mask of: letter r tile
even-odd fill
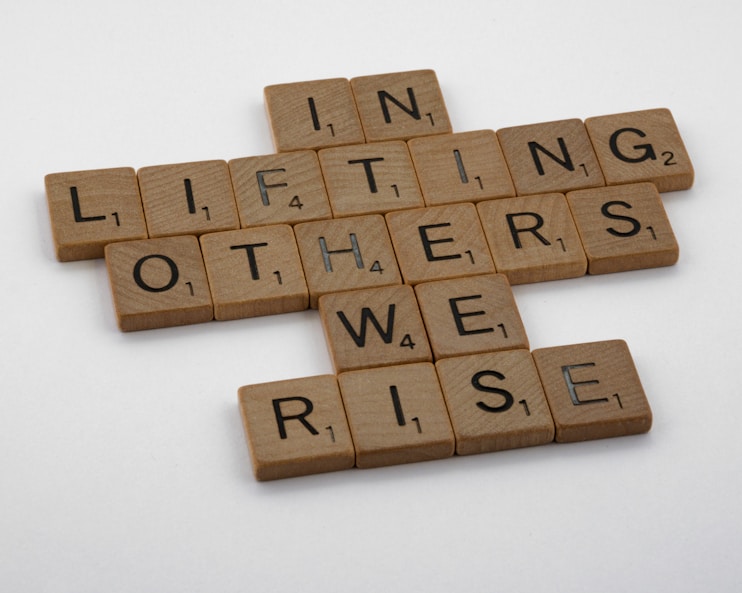
[[[347,469],[353,467],[355,460],[354,448],[336,378],[332,374],[244,386],[238,390],[239,405],[254,474],[257,480],[272,480]]]
[[[349,82],[346,78],[329,79],[271,85],[264,88],[265,104],[275,147],[277,152],[286,152],[362,143],[365,141],[363,131]]]
[[[555,347],[534,350],[532,354],[538,370],[556,427],[556,441],[561,442],[573,442],[644,433],[650,430],[652,422],[652,414],[635,366],[627,345],[622,339]]]
[[[116,315],[121,331],[132,331],[191,324],[209,321],[213,318],[213,306],[201,251],[196,236],[179,236],[108,244],[104,250]]]
[[[445,458],[453,455],[455,447],[454,436],[434,366],[430,362],[351,371],[339,374],[338,379],[356,452],[356,465],[360,468],[368,468]]]

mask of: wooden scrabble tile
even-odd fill
[[[588,274],[601,274],[673,265],[679,258],[679,249],[660,197],[652,183],[640,183],[571,192],[566,195],[588,259]]]
[[[495,132],[491,130],[476,131],[414,138],[408,141],[409,148],[425,201],[428,206],[462,202],[478,202],[484,200],[515,196],[514,186]]]
[[[386,215],[387,223],[402,274],[407,284],[415,284],[426,281],[487,273],[493,273],[495,269],[475,206],[469,203],[464,203],[393,212]]]
[[[390,141],[370,144],[365,144],[320,150],[318,154],[333,214],[336,217],[383,213],[395,210],[424,206],[424,204],[407,146],[403,141]]]
[[[444,359],[437,362],[436,367],[456,438],[456,452],[460,455],[475,454],[545,444],[553,441],[555,432],[554,425],[538,374],[529,350],[510,350]]]
[[[274,224],[293,224],[307,221],[329,219],[332,215],[319,163],[316,152],[307,150],[294,152],[233,159],[228,162],[241,225],[243,228]]]
[[[218,320],[226,320],[291,312],[307,309],[309,305],[309,297],[302,266],[292,228],[286,224],[269,226],[207,234],[200,237],[201,246],[214,306],[214,317]]]
[[[435,359],[485,352],[529,348],[527,336],[507,278],[500,273],[423,283],[414,287]]]
[[[300,223],[294,229],[310,295],[310,307],[317,309],[319,297],[325,294],[374,287],[401,284],[402,280],[384,219],[380,214],[323,221]]]
[[[220,160],[143,167],[138,170],[138,177],[149,237],[160,237],[189,234],[198,235],[206,233],[239,228],[239,220],[227,163]]]
[[[259,480],[271,480],[348,469],[354,466],[355,454],[336,378],[330,374],[310,377],[243,386],[238,391],[240,410],[251,458],[254,475]]]
[[[113,242],[148,238],[135,171],[133,168],[117,168],[48,174],[45,178],[46,193],[56,256],[59,261],[71,261],[104,257],[104,245]]]
[[[435,72],[431,70],[419,70],[357,77],[353,78],[350,82],[367,143],[388,140],[406,140],[413,137],[450,133],[452,129],[443,97]]]
[[[105,255],[115,310],[119,326],[122,331],[133,331],[199,323],[211,320],[213,316],[212,302],[198,239],[193,236],[172,237],[115,243],[106,246]]]
[[[319,298],[319,311],[328,346],[336,373],[359,369],[417,362],[432,362],[432,356],[427,337],[413,289],[407,285],[392,286],[325,295]]]
[[[604,179],[583,122],[577,118],[550,122],[505,128],[496,132],[506,159],[518,195],[527,195],[556,192],[564,193],[567,191],[606,185]]]
[[[507,276],[511,285],[583,276],[587,270],[587,260],[575,225],[564,195],[556,193],[478,202],[477,208],[497,271]]]
[[[532,352],[556,426],[556,441],[561,442],[571,442],[644,433],[651,429],[652,414],[627,344],[622,340],[607,341],[539,349]]]
[[[276,152],[284,152],[361,143],[365,141],[352,92],[348,80],[344,78],[327,79],[265,86],[264,92],[265,104]]]
[[[661,108],[588,118],[585,123],[607,184],[614,185],[648,181],[654,183],[659,192],[663,192],[688,189],[693,185],[694,170],[672,114],[668,109]]]
[[[338,379],[356,452],[356,467],[368,468],[445,458],[453,455],[455,446],[454,437],[434,366],[430,363],[413,364],[352,371],[339,374]]]

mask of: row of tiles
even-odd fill
[[[679,249],[660,197],[652,184],[645,183],[520,198],[510,198],[399,211],[386,214],[341,218],[290,225],[274,225],[204,234],[199,238],[189,235],[111,243],[104,248],[120,328],[125,331],[201,322],[212,319],[227,320],[316,308],[322,295],[382,286],[410,284],[500,272],[513,284],[671,265],[677,261]]]
[[[533,350],[512,350],[443,359],[436,362],[400,365],[244,386],[238,390],[238,400],[255,477],[261,481],[360,467],[368,468],[489,452],[559,442],[571,442],[644,433],[651,429],[652,413],[627,344],[622,339]]]
[[[475,203],[487,200],[643,182],[653,182],[660,192],[689,188],[693,181],[693,169],[670,112],[658,109],[606,117],[610,124],[597,117],[593,127],[619,128],[594,150],[588,126],[578,119],[510,128],[420,137],[406,141],[391,141],[234,159],[228,162],[219,160],[144,167],[137,171],[128,167],[48,174],[44,179],[57,258],[64,261],[102,257],[105,244],[117,241],[212,232],[272,224],[288,224],[465,202]],[[607,174],[611,164],[618,170],[612,177]]]

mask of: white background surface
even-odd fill
[[[739,591],[742,586],[742,510],[739,273],[740,176],[740,11],[733,2],[492,2],[302,2],[152,1],[121,2],[6,2],[0,10],[1,217],[2,310],[0,376],[0,589],[13,592],[452,591]],[[455,132],[659,107],[671,108],[697,171],[694,189],[662,196],[682,251],[678,265],[668,268],[515,287],[515,295],[533,348],[615,338],[628,341],[655,416],[649,435],[514,451],[366,471],[356,470],[267,483],[253,480],[235,395],[240,385],[333,372],[316,312],[125,334],[117,330],[103,261],[60,264],[54,258],[43,183],[46,173],[119,166],[142,166],[273,153],[261,92],[267,84],[418,69],[436,69]]]

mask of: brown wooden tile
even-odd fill
[[[239,220],[227,163],[220,160],[143,167],[138,170],[138,177],[149,237],[159,237],[189,234],[198,235],[206,233],[239,228]]]
[[[287,225],[268,226],[207,234],[199,237],[214,305],[214,317],[218,320],[226,320],[299,311],[309,307],[309,297],[302,266],[292,229]]]
[[[354,466],[355,454],[336,378],[330,374],[244,386],[238,390],[239,404],[255,477],[259,480],[271,480],[348,469]]]
[[[564,193],[568,191],[605,185],[604,178],[583,123],[579,118],[505,128],[496,132],[506,159],[518,195],[529,195],[556,192]]]
[[[198,239],[193,236],[172,237],[115,243],[106,246],[105,255],[115,310],[119,326],[122,331],[133,331],[199,323],[211,320],[213,316],[212,302]]]
[[[608,186],[639,182],[653,182],[660,193],[691,188],[694,178],[694,170],[672,114],[668,109],[661,108],[588,118],[585,124]]]
[[[425,202],[428,206],[462,202],[478,202],[484,200],[515,196],[514,186],[495,132],[490,129],[468,132],[423,137],[411,139],[408,144]]]
[[[487,201],[478,203],[477,208],[497,271],[507,276],[511,285],[578,277],[587,272],[587,260],[575,225],[564,195],[556,193]]]
[[[366,368],[418,362],[432,362],[432,356],[426,333],[412,287],[407,285],[392,286],[324,295],[319,300],[319,311],[328,346],[336,373]]]
[[[435,359],[494,351],[529,348],[527,336],[507,278],[500,273],[424,283],[414,287]]]
[[[336,217],[383,213],[390,211],[424,206],[424,204],[407,146],[403,141],[390,141],[325,149],[321,150],[318,154],[333,214]]]
[[[131,168],[117,168],[48,174],[45,178],[46,192],[56,256],[59,261],[71,261],[104,257],[104,245],[113,242],[148,238],[135,171]]]
[[[228,162],[241,225],[243,228],[274,224],[293,224],[307,221],[329,219],[332,215],[318,159],[315,152],[309,150],[234,159]]]
[[[475,454],[545,444],[554,441],[554,425],[538,374],[529,350],[510,350],[496,353],[488,353],[444,359],[437,362],[436,366],[456,438],[456,452],[460,455]]]
[[[652,423],[652,414],[627,344],[622,340],[607,341],[539,349],[532,352],[556,426],[556,441],[561,442],[572,442],[643,433],[649,431]]]
[[[310,306],[317,309],[319,297],[325,294],[373,287],[401,284],[402,280],[384,219],[379,214],[297,224],[294,229],[310,295]]]
[[[356,465],[360,468],[368,468],[445,458],[453,455],[455,446],[454,437],[434,366],[428,362],[416,364],[385,367],[340,373],[338,379],[356,452]]]
[[[387,223],[402,274],[407,284],[414,284],[427,281],[495,272],[494,266],[475,206],[469,203],[463,203],[393,212],[386,215]]]
[[[435,72],[431,69],[355,77],[350,82],[367,142],[375,142],[387,140],[406,140],[410,138],[435,134],[451,133],[452,129],[443,97]]]
[[[678,260],[679,249],[660,197],[652,183],[641,183],[571,192],[566,195],[588,259],[588,274],[600,274],[673,265]]]
[[[265,103],[276,152],[284,152],[361,143],[365,141],[361,125],[348,79],[343,78],[328,79],[272,85],[265,87],[264,92]]]

